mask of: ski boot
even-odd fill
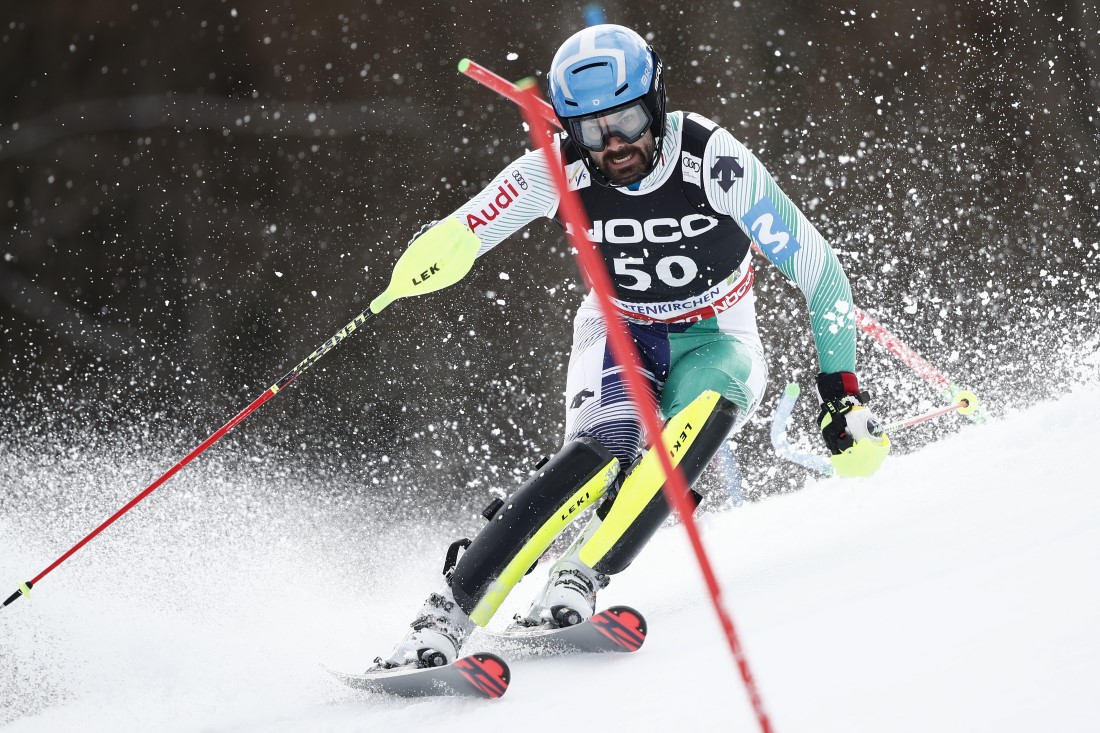
[[[525,615],[516,615],[513,628],[558,628],[579,624],[589,619],[594,613],[597,592],[608,585],[609,577],[590,568],[578,557],[580,550],[602,522],[598,517],[593,517],[585,529],[562,558],[552,566],[547,584]]]
[[[376,658],[372,670],[389,669],[411,665],[420,668],[444,666],[455,661],[463,642],[473,628],[473,624],[455,601],[449,587],[438,593],[431,593],[411,625],[411,630],[402,641],[398,643],[388,658]]]

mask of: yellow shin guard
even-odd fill
[[[451,577],[451,587],[456,601],[475,624],[485,627],[512,589],[535,564],[557,536],[578,516],[601,499],[618,474],[619,462],[595,441],[582,438],[567,445],[501,505],[458,562]]]
[[[580,550],[579,559],[588,566],[607,574],[619,573],[626,568],[669,515],[670,509],[661,493],[666,478],[658,456],[650,451],[634,467],[611,502],[601,507],[602,524]],[[735,421],[737,407],[716,392],[707,390],[669,420],[662,434],[674,464],[681,468],[689,485],[694,483],[728,435]]]

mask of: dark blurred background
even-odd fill
[[[180,5],[129,1],[5,3],[0,40],[0,447],[42,461],[59,452],[134,443],[169,466],[360,311],[388,282],[389,269],[420,224],[449,212],[481,188],[528,144],[516,109],[455,71],[467,56],[512,79],[543,73],[559,43],[587,23],[576,3],[196,0]],[[697,111],[720,122],[754,150],[839,251],[860,305],[957,382],[977,390],[993,415],[1061,393],[1077,380],[1096,378],[1100,283],[1100,23],[1096,4],[1082,0],[777,2],[773,0],[670,2],[604,2],[606,21],[630,25],[652,41],[666,62],[670,108]],[[509,490],[559,442],[571,316],[581,296],[563,237],[551,224],[539,223],[482,259],[466,281],[427,298],[398,302],[213,449],[239,453],[258,463],[291,463],[392,495],[397,512],[423,498],[479,509],[489,492]],[[773,374],[766,404],[737,441],[750,496],[796,488],[809,474],[772,458],[766,426],[776,397],[789,378],[810,389],[816,366],[802,295],[764,262],[758,263],[761,325]],[[941,404],[937,394],[892,357],[861,336],[860,370],[884,418],[895,419]],[[898,452],[914,449],[961,424],[951,417],[898,438]],[[792,430],[805,447],[819,447],[805,403]]]

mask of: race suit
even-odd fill
[[[712,121],[691,113],[669,113],[658,163],[639,185],[616,189],[595,184],[575,145],[563,134],[554,142],[551,165],[564,165],[568,186],[580,196],[593,226],[588,236],[597,243],[615,287],[614,303],[624,317],[642,358],[643,370],[663,415],[672,416],[706,389],[717,390],[739,408],[733,431],[744,425],[758,405],[766,386],[767,367],[756,323],[751,244],[802,290],[806,299],[820,367],[822,372],[855,371],[855,316],[849,284],[832,248],[785,194],[751,151]],[[576,315],[566,391],[566,442],[579,437],[594,437],[627,466],[644,446],[640,419],[626,392],[622,370],[610,356],[605,325],[592,293],[586,295]],[[487,188],[453,213],[481,239],[479,257],[539,217],[556,217],[559,204],[544,151],[536,150],[508,165]]]

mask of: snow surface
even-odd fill
[[[628,572],[615,578],[600,602],[635,604],[649,619],[650,639],[635,655],[526,660],[513,663],[513,685],[503,700],[488,702],[448,699],[408,701],[365,696],[337,687],[317,665],[357,670],[394,643],[437,574],[439,541],[376,522],[341,526],[339,513],[290,504],[282,517],[245,532],[198,520],[179,531],[144,508],[42,584],[34,595],[0,612],[0,717],[4,731],[116,731],[663,730],[752,731],[758,728],[680,527],[666,527]],[[1100,498],[1091,451],[1100,445],[1100,386],[1093,384],[984,426],[971,426],[919,452],[892,459],[873,480],[817,480],[798,491],[702,518],[701,527],[775,731],[852,731],[1100,731]],[[14,585],[76,531],[30,533],[18,516],[0,512],[0,575]],[[502,618],[522,607],[541,581],[542,569],[528,577],[508,601]],[[167,486],[161,503],[178,501]]]

